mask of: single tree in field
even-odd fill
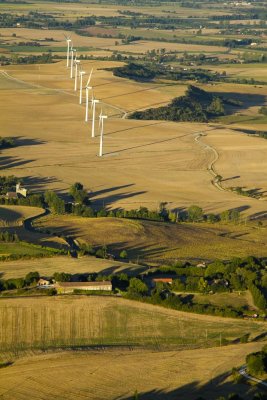
[[[69,193],[73,198],[75,202],[81,204],[85,203],[85,202],[88,197],[88,195],[82,184],[78,182],[75,182],[71,187],[69,191]]]
[[[188,217],[190,221],[194,222],[198,222],[203,220],[203,210],[199,206],[193,205],[189,207],[188,212]]]

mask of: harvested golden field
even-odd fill
[[[56,272],[64,272],[73,274],[92,273],[96,272],[97,273],[107,274],[124,272],[130,275],[135,275],[147,269],[144,267],[129,263],[100,259],[93,257],[83,257],[78,259],[66,256],[56,256],[51,258],[45,258],[26,260],[20,260],[1,262],[0,265],[0,276],[4,279],[25,277],[27,273],[34,271],[38,271],[41,276],[51,276]],[[51,243],[48,243],[51,247]]]
[[[113,218],[87,218],[72,216],[55,216],[49,215],[35,221],[35,227],[43,231],[48,230],[52,233],[60,234],[65,236],[69,235],[81,242],[85,242],[94,246],[100,246],[107,245],[110,251],[118,255],[123,249],[127,250],[129,259],[134,262],[139,259],[157,263],[170,259],[228,259],[235,256],[244,257],[250,255],[267,256],[266,228],[258,229],[250,226],[227,224],[191,224],[187,223],[179,224],[173,224],[161,222],[141,221]]]
[[[216,164],[216,170],[220,171],[221,176],[223,176],[222,186],[226,188],[239,186],[245,189],[255,189],[256,193],[261,194],[263,198],[267,199],[267,188],[266,184],[267,180],[267,160],[266,156],[267,152],[267,141],[262,138],[253,137],[253,136],[230,130],[228,131],[224,130],[223,134],[218,131],[202,140],[218,150],[219,158]],[[233,175],[233,164],[235,168]],[[260,164],[262,168],[258,168]]]
[[[68,36],[70,32],[63,30],[42,30],[38,29],[18,28],[0,28],[1,39],[4,39],[6,43],[11,44],[22,41],[43,41],[42,45],[54,47],[66,48],[66,40],[64,35]],[[71,36],[75,46],[82,47],[87,47],[98,48],[110,46],[115,46],[115,39],[111,38],[104,38],[90,37],[82,36],[72,32]],[[44,40],[47,38],[53,38],[53,41],[49,40]],[[16,33],[16,37],[11,36]],[[42,47],[40,47],[40,52],[42,52]],[[120,39],[116,39],[116,40],[120,42]]]
[[[107,47],[110,50],[117,50],[115,51],[134,53],[143,54],[149,51],[154,50],[159,50],[163,48],[165,49],[167,53],[172,51],[181,52],[194,52],[199,53],[203,52],[208,53],[214,53],[225,52],[228,48],[221,46],[215,46],[192,44],[185,44],[165,42],[150,41],[146,41],[140,40],[141,41],[132,42],[131,44],[111,46]]]
[[[24,220],[28,218],[34,217],[42,214],[45,211],[42,209],[37,207],[17,206],[11,206],[1,205],[0,208],[0,227],[6,227],[21,226]]]
[[[202,66],[210,70],[217,71],[221,73],[224,71],[231,77],[234,78],[245,78],[249,79],[253,78],[258,81],[262,81],[266,82],[267,81],[266,72],[267,65],[265,64],[248,64],[244,65],[236,64],[226,64],[222,65],[218,65],[214,66],[210,65],[206,67]]]
[[[186,86],[148,83],[138,83],[113,76],[111,71],[101,69],[122,64],[117,62],[88,61],[83,64],[87,73],[93,67],[94,71],[92,80],[95,96],[102,101],[101,107],[109,116],[105,127],[104,156],[101,160],[97,156],[99,149],[99,138],[91,139],[91,125],[84,123],[84,107],[78,105],[78,95],[73,93],[73,82],[68,78],[64,62],[50,65],[9,66],[4,69],[9,75],[2,74],[0,81],[0,99],[2,128],[6,136],[20,137],[25,139],[24,145],[5,150],[2,160],[2,173],[8,175],[12,174],[24,178],[30,189],[37,190],[51,189],[66,192],[77,179],[92,191],[94,202],[112,208],[137,208],[141,205],[156,209],[161,201],[166,201],[169,208],[178,209],[197,203],[209,212],[216,212],[231,208],[245,209],[248,215],[266,211],[266,202],[244,197],[225,191],[221,191],[211,184],[212,177],[209,168],[213,165],[219,175],[225,167],[230,176],[237,176],[236,170],[242,170],[242,184],[257,187],[257,180],[261,174],[262,190],[266,190],[266,142],[259,138],[249,138],[244,142],[242,134],[234,134],[236,139],[228,150],[234,152],[240,140],[242,144],[242,153],[251,153],[250,160],[240,158],[237,166],[234,154],[228,154],[224,162],[220,150],[219,155],[220,167],[217,168],[217,150],[204,144],[214,137],[234,138],[232,132],[222,124],[177,123],[160,121],[141,121],[122,118],[127,112],[168,103],[173,97],[183,94]],[[252,90],[251,97],[244,107],[250,107],[252,101],[257,100],[257,95],[249,85],[238,85],[237,90],[237,97],[247,98],[247,91]],[[221,84],[209,89],[221,92],[235,93],[235,85]],[[204,139],[196,140],[196,135],[204,132],[208,135]],[[251,167],[255,176],[255,183],[249,171]],[[250,152],[251,146],[257,147],[257,152]],[[16,120],[12,117],[16,108]]]
[[[199,315],[169,310],[161,307],[108,296],[70,296],[0,299],[0,348],[3,353],[32,348],[58,348],[66,346],[115,345],[127,345],[158,346],[178,345],[186,348],[213,346],[220,344],[220,335],[229,341],[236,340],[248,332],[252,339],[265,331],[265,324],[258,322]]]
[[[245,384],[234,384],[228,376],[233,367],[243,365],[247,354],[261,349],[263,343],[249,343],[251,344],[234,345],[223,347],[181,351],[167,351],[163,352],[144,350],[126,351],[122,349],[100,351],[51,353],[25,357],[17,361],[12,365],[0,370],[0,397],[4,400],[23,400],[27,398],[36,399],[42,399],[46,398],[58,400],[86,399],[91,400],[133,400],[134,393],[138,392],[142,399],[151,400],[157,399],[172,400],[183,399],[194,400],[199,396],[213,400],[221,396],[236,392],[247,400],[252,398],[255,389]]]

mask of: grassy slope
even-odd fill
[[[237,320],[189,314],[154,306],[117,298],[93,297],[68,297],[40,298],[0,299],[0,348],[4,351],[13,351],[25,348],[70,346],[111,344],[118,345],[150,345],[154,346],[163,345],[179,345],[191,348],[197,346],[203,347],[218,345],[220,337],[233,341],[248,332],[254,337],[264,332],[264,324],[260,322]]]
[[[80,240],[96,246],[108,245],[111,251],[117,253],[123,249],[127,249],[130,259],[135,260],[139,257],[149,260],[155,260],[175,258],[201,258],[205,259],[228,258],[235,256],[258,255],[267,255],[267,249],[264,237],[265,227],[260,230],[247,226],[211,224],[176,224],[158,223],[147,221],[139,221],[111,218],[90,219],[72,216],[47,216],[36,221],[36,227],[67,235],[68,234]]]

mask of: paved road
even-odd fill
[[[242,366],[239,371],[239,374],[243,376],[248,380],[250,380],[259,384],[265,387],[266,389],[267,387],[267,383],[257,378],[253,377],[248,374],[247,375],[246,366]]]

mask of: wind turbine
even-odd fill
[[[69,66],[69,62],[70,48],[71,38],[68,36],[66,36],[64,35],[66,39],[67,45],[67,57],[66,64],[68,68]]]
[[[96,137],[95,136],[95,116],[96,104],[99,103],[99,100],[95,99],[92,94],[91,107],[93,111],[92,116],[92,138]]]
[[[90,84],[92,73],[93,69],[92,69],[89,76],[87,83],[85,89],[86,87],[86,107],[85,118],[85,122],[89,121],[88,120],[88,116],[89,100],[89,91],[93,89],[91,88],[93,87],[89,86]]]
[[[80,64],[80,60],[77,59],[77,54],[76,52],[75,63],[75,78],[74,87],[74,91],[77,91],[77,87],[78,73],[78,67]]]
[[[102,109],[101,108],[101,112],[99,116],[99,120],[100,134],[100,144],[99,153],[99,157],[102,157],[103,155],[103,145],[104,129],[104,119],[107,119],[108,117],[102,113]]]
[[[82,104],[82,97],[83,81],[83,76],[85,73],[85,71],[81,71],[79,72],[80,80],[80,91],[79,100],[79,104]]]
[[[73,76],[73,72],[74,56],[74,52],[76,52],[76,48],[75,50],[72,46],[71,49],[71,64],[70,68],[71,66],[70,73],[70,77],[72,80]]]

